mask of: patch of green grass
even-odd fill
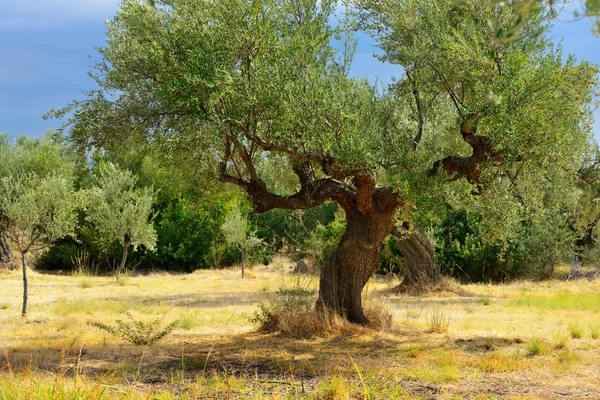
[[[564,334],[560,334],[556,335],[554,342],[554,349],[565,349],[568,347],[568,343],[571,337],[569,334],[565,333]]]
[[[194,328],[198,325],[197,318],[198,317],[192,314],[183,314],[178,318],[178,322],[177,326],[182,329],[186,330],[190,330]]]
[[[584,334],[584,330],[582,326],[578,323],[576,322],[572,322],[569,326],[569,333],[572,339],[579,339],[583,338]]]
[[[529,356],[534,356],[538,355],[542,352],[543,344],[541,340],[537,338],[533,338],[529,343],[527,347],[527,351]]]
[[[596,293],[590,294],[577,294],[566,292],[549,295],[526,295],[524,294],[510,303],[511,305],[525,307],[532,307],[551,310],[585,310],[589,311],[600,312],[600,294]]]
[[[83,278],[80,283],[80,287],[85,289],[93,287],[93,283],[91,279],[86,277],[87,278]]]
[[[127,286],[129,282],[129,276],[125,275],[121,275],[116,278],[116,281],[119,286]]]
[[[589,328],[590,332],[590,337],[593,339],[599,339],[600,337],[600,323],[596,322],[592,323],[591,323]]]
[[[488,297],[484,297],[480,299],[480,303],[483,305],[488,306],[491,304],[491,299]]]

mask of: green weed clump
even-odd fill
[[[537,338],[533,338],[529,343],[527,347],[528,355],[530,356],[534,356],[538,355],[542,352],[543,344],[541,340]]]
[[[584,334],[584,330],[582,326],[578,323],[574,322],[569,325],[569,331],[571,338],[575,339],[579,339],[583,338]]]
[[[131,314],[127,312],[128,320],[117,320],[115,326],[111,326],[100,322],[91,323],[92,326],[125,340],[135,345],[151,345],[162,339],[170,333],[177,326],[179,321],[176,320],[164,327],[160,327],[162,319],[157,319],[147,322],[139,321],[135,320]]]
[[[480,301],[482,305],[489,306],[491,303],[491,299],[489,297],[485,297],[480,300]]]
[[[590,326],[590,337],[595,340],[600,338],[600,323],[596,322],[597,323],[591,323]]]

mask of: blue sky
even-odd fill
[[[73,100],[83,98],[81,91],[94,88],[94,83],[87,74],[92,64],[100,59],[94,47],[102,46],[105,40],[103,20],[112,18],[118,8],[119,0],[0,0],[0,9],[4,11],[0,16],[0,54],[2,58],[0,65],[0,131],[7,131],[12,138],[22,133],[34,136],[42,135],[47,128],[57,128],[61,125],[59,120],[44,121],[41,116],[50,109],[61,107]],[[594,37],[590,30],[592,24],[588,19],[574,23],[557,21],[551,35],[552,39],[558,42],[564,37],[563,45],[566,52],[575,54],[578,58],[600,64],[600,38]],[[389,82],[392,76],[401,74],[397,66],[382,64],[373,58],[374,47],[371,38],[361,36],[359,49],[353,63],[351,73],[356,76],[373,78],[376,74],[384,82]],[[600,112],[596,112],[595,138],[600,142]]]

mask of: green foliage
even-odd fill
[[[33,173],[17,176],[7,176],[0,179],[0,212],[5,218],[2,224],[2,228],[10,240],[14,242],[21,251],[26,253],[31,250],[45,248],[54,242],[67,236],[75,236],[76,218],[76,210],[79,204],[78,198],[69,179],[58,175],[52,175],[41,177]]]
[[[305,240],[303,244],[303,249],[300,254],[304,257],[314,258],[317,262],[321,263],[328,258],[335,249],[342,238],[346,225],[341,212],[335,214],[335,219],[326,225],[318,223]]]
[[[135,320],[131,314],[127,313],[128,320],[117,320],[114,326],[108,325],[101,322],[94,322],[90,324],[97,328],[129,342],[137,346],[143,345],[150,346],[163,338],[173,331],[178,324],[178,321],[174,321],[165,326],[161,327],[162,319],[158,318],[148,322]]]
[[[263,240],[256,236],[256,231],[250,227],[250,223],[246,217],[242,215],[239,203],[235,202],[229,205],[229,209],[224,219],[221,229],[227,242],[234,245],[241,252],[242,272],[242,277],[244,276],[244,272],[247,254],[255,248],[263,244]]]
[[[442,267],[443,272],[468,281],[495,281],[522,276],[541,278],[547,278],[552,275],[556,266],[563,262],[570,262],[574,253],[575,237],[567,219],[568,214],[562,213],[551,214],[547,213],[541,217],[533,218],[521,222],[515,229],[508,244],[502,240],[486,238],[481,216],[462,209],[448,211],[440,227],[435,230],[437,259]]]
[[[110,245],[117,241],[123,245],[129,241],[134,249],[141,245],[145,246],[150,252],[154,249],[156,241],[156,235],[151,222],[153,217],[152,212],[154,194],[151,188],[135,189],[136,177],[129,171],[122,171],[112,164],[104,164],[97,167],[94,176],[94,187],[86,191],[86,221],[91,223],[96,232],[96,239],[103,249],[108,249]]]
[[[94,172],[94,187],[85,191],[86,204],[85,219],[92,226],[94,239],[100,248],[106,253],[116,242],[120,244],[123,252],[120,265],[116,269],[117,276],[124,271],[130,245],[134,251],[141,246],[150,251],[154,250],[156,242],[156,233],[152,224],[153,214],[152,210],[154,198],[154,192],[152,188],[135,188],[136,178],[129,170],[119,170],[113,163],[99,164]]]
[[[257,212],[276,207],[303,208],[299,197],[308,197],[323,179],[333,179],[355,191],[352,176],[370,173],[378,184],[396,191],[404,208],[397,215],[398,221],[424,221],[438,236],[442,264],[450,273],[486,280],[527,273],[546,276],[573,248],[574,206],[581,197],[573,190],[572,175],[589,146],[592,96],[596,82],[597,67],[566,57],[546,37],[555,12],[545,4],[517,1],[360,0],[352,3],[356,19],[346,18],[344,26],[330,27],[337,2],[316,0],[206,1],[185,0],[144,2],[125,0],[115,18],[107,24],[107,45],[100,50],[103,58],[94,75],[101,89],[87,93],[89,98],[52,113],[66,118],[73,140],[82,147],[122,151],[114,157],[135,165],[145,187],[178,176],[175,192],[163,195],[160,206],[172,213],[162,227],[167,240],[164,262],[175,257],[185,263],[197,262],[206,247],[212,265],[231,249],[212,228],[223,226],[230,243],[247,241],[248,224],[237,217],[200,219],[211,227],[206,240],[200,240],[199,251],[183,261],[196,236],[175,241],[173,232],[179,221],[190,233],[197,222],[192,212],[177,210],[176,190],[189,190],[185,177],[196,167],[204,173],[196,182],[210,175],[242,187],[254,198]],[[247,215],[258,237],[283,247],[283,237],[308,255],[323,260],[329,253],[344,224],[325,218],[309,224],[290,222],[296,211],[269,217]],[[364,80],[350,79],[346,72],[354,49],[349,30],[357,28],[372,34],[383,51],[378,58],[398,66],[399,79],[388,88],[375,88]],[[156,147],[142,156],[121,149],[134,143]],[[464,210],[463,226],[451,227],[448,210]],[[401,263],[390,241],[383,259],[389,266]],[[332,43],[346,34],[345,54],[338,54]],[[167,168],[151,161],[159,156],[176,161]],[[174,175],[171,165],[179,163],[186,172]],[[285,234],[297,226],[309,228],[300,234]],[[341,171],[347,175],[328,170],[329,159]],[[443,161],[454,162],[454,168],[439,168]]]

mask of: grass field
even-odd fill
[[[20,316],[21,280],[19,271],[0,275],[0,399],[81,399],[114,398],[133,399],[220,398],[405,399],[509,399],[600,398],[600,281],[576,281],[522,282],[504,285],[446,285],[450,289],[423,296],[399,295],[390,290],[396,282],[374,278],[366,290],[366,306],[386,308],[393,316],[392,327],[382,332],[357,327],[351,334],[302,337],[258,333],[248,318],[283,285],[297,284],[316,289],[317,278],[301,277],[265,268],[253,268],[242,281],[237,270],[202,271],[187,275],[156,275],[131,277],[117,285],[113,278],[31,274],[30,313],[25,319]],[[111,324],[129,314],[141,321],[160,319],[163,326],[178,319],[176,330],[152,346],[133,346],[90,325],[93,321]]]

